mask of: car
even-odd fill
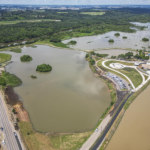
[[[17,134],[18,133],[14,132],[14,135],[17,136]]]
[[[94,131],[97,132],[99,129],[98,128]]]
[[[3,145],[5,145],[5,140],[2,141]]]
[[[3,128],[1,126],[1,131],[3,131]]]

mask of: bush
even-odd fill
[[[149,39],[147,38],[143,38],[142,41],[149,41]]]
[[[73,45],[74,45],[78,42],[71,40],[71,41],[67,43]]]
[[[91,59],[90,62],[91,65],[94,65],[95,64],[95,60]]]
[[[123,39],[127,39],[127,37],[125,36],[123,36]]]
[[[36,76],[32,75],[31,74],[31,78],[38,78]]]
[[[115,36],[120,36],[120,33],[115,33]]]
[[[86,54],[85,58],[88,58],[89,56],[89,54]]]
[[[52,70],[52,67],[48,64],[41,64],[43,65],[38,65],[36,69],[36,71],[43,72],[48,72]]]
[[[6,84],[6,80],[2,77],[0,77],[0,85],[5,86]]]
[[[31,61],[32,59],[32,57],[28,55],[24,55],[20,57],[20,60],[23,61]]]
[[[113,41],[115,40],[111,39],[107,42],[115,42]]]

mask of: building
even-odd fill
[[[150,72],[150,65],[148,64],[142,64],[142,69],[149,70]]]

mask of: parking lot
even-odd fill
[[[129,90],[128,85],[128,83],[119,77],[111,73],[107,73],[109,74],[106,74],[106,76],[116,83],[118,86],[120,90],[127,89]]]

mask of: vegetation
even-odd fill
[[[7,85],[9,85],[13,87],[15,87],[21,84],[22,82],[18,77],[14,75],[9,73],[9,72],[2,71],[2,73],[1,78],[2,76],[5,80]]]
[[[123,36],[123,39],[127,39],[127,37],[125,36]]]
[[[107,42],[115,42],[113,41],[115,40],[111,39]]]
[[[142,41],[149,41],[149,39],[147,38],[143,38]]]
[[[94,65],[95,64],[95,60],[94,59],[90,59],[89,63],[90,61],[90,65]]]
[[[113,35],[117,36],[120,36],[120,33],[116,33]]]
[[[85,57],[86,58],[88,58],[90,55],[87,53]]]
[[[42,147],[44,149],[49,150],[53,149],[54,150],[62,149],[60,150],[76,150],[80,148],[83,144],[89,137],[91,135],[92,131],[87,132],[83,133],[66,134],[54,133],[44,134],[36,132],[35,131],[32,127],[32,124],[29,122],[25,122],[21,121],[20,120],[19,125],[21,132],[22,133],[26,143],[27,143],[28,149],[33,150],[38,150]]]
[[[11,55],[2,53],[0,53],[0,63],[1,63],[11,60]]]
[[[104,12],[82,12],[79,14],[90,15],[104,15],[106,13]]]
[[[68,42],[68,44],[73,45],[74,45],[78,42],[71,40],[72,41]]]
[[[64,48],[68,48],[67,44],[65,44],[61,42],[56,42],[58,43],[52,43],[54,46]]]
[[[96,53],[93,51],[91,51],[90,54],[93,55],[97,56],[98,57],[107,57],[109,55],[107,54],[102,54]]]
[[[16,112],[15,109],[12,109],[12,111],[15,115]]]
[[[24,55],[20,57],[20,59],[22,62],[31,61],[32,59],[32,57],[28,55]]]
[[[5,86],[6,84],[6,80],[4,78],[0,76],[0,85]]]
[[[9,50],[12,52],[19,53],[20,53],[23,51],[19,48],[14,48]]]
[[[36,71],[43,72],[48,72],[52,70],[52,67],[48,64],[41,64],[43,65],[38,65],[36,69]]]
[[[15,24],[4,25],[0,25],[0,43],[4,43],[13,42],[26,39],[37,38],[45,36],[46,38],[55,42],[55,35],[57,38],[57,42],[65,38],[85,36],[87,35],[102,34],[111,31],[116,31],[129,32],[131,33],[136,31],[130,27],[142,28],[130,23],[135,21],[142,22],[150,22],[150,13],[149,9],[135,8],[124,8],[126,9],[105,10],[105,15],[86,15],[82,13],[92,13],[94,12],[98,14],[102,13],[101,11],[97,10],[86,9],[78,10],[67,10],[68,13],[56,13],[59,11],[57,10],[35,11],[34,10],[18,11],[0,11],[1,15],[0,21],[20,21],[19,23]],[[43,19],[61,20],[61,22],[54,22],[49,20],[45,21],[37,21],[40,20],[45,20]],[[35,20],[38,22],[32,21],[34,22],[23,22],[23,20]],[[54,37],[54,41],[53,38],[51,38]]]
[[[32,75],[31,74],[31,78],[38,78],[36,76]]]

